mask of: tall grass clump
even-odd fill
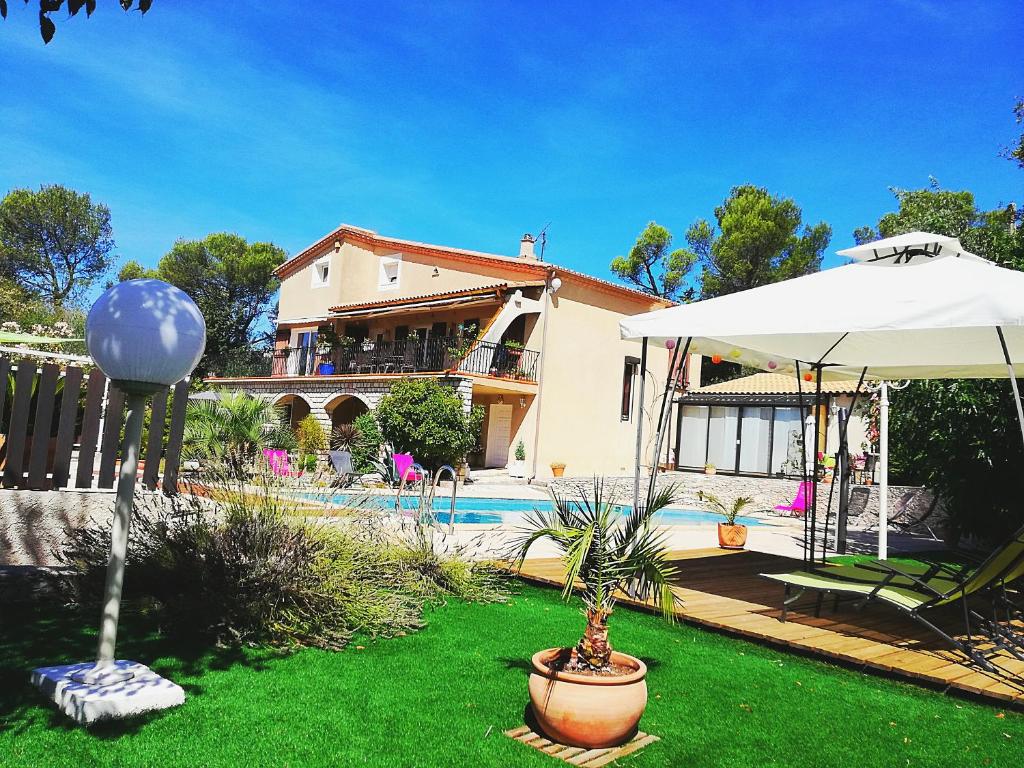
[[[331,514],[313,491],[300,493],[257,464],[240,471],[232,461],[208,465],[189,491],[171,500],[139,496],[133,516],[126,566],[125,600],[143,603],[158,613],[165,631],[199,633],[215,643],[340,649],[356,634],[390,638],[422,627],[424,604],[452,597],[477,601],[502,599],[502,584],[491,570],[469,562],[456,550],[440,552],[422,525],[409,526],[368,497],[352,500],[342,514]],[[70,598],[83,604],[97,601],[101,595],[110,541],[110,524],[75,531],[62,557],[77,574],[67,585]]]

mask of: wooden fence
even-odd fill
[[[25,360],[16,363],[0,356],[0,483],[3,487],[39,490],[70,488],[113,488],[121,447],[121,433],[125,418],[125,395],[96,368],[87,373],[78,367],[46,364],[40,366]],[[174,386],[173,406],[168,414],[168,389],[155,394],[148,403],[148,435],[139,455],[142,462],[141,483],[150,490],[160,485],[167,494],[176,492],[189,387],[189,380],[185,379]],[[99,453],[98,472],[95,465]]]

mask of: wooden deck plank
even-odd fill
[[[842,602],[833,612],[833,602],[826,597],[818,617],[814,617],[815,599],[811,595],[791,606],[785,623],[779,621],[783,593],[777,584],[761,577],[761,573],[784,572],[801,568],[800,561],[764,553],[702,549],[669,553],[680,574],[673,590],[683,602],[676,615],[684,621],[783,649],[787,648],[850,664],[860,668],[988,698],[995,702],[1024,707],[1024,663],[1002,651],[992,652],[992,661],[1004,674],[989,673],[971,665],[966,657],[925,627],[887,606],[872,603],[855,610],[850,602]],[[562,587],[564,568],[558,559],[527,560],[520,575],[529,580]],[[958,633],[958,610],[940,611],[929,617],[955,637]],[[652,607],[622,596],[620,603],[648,610]],[[587,766],[604,763],[584,761]]]

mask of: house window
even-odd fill
[[[631,421],[633,409],[633,387],[639,360],[634,357],[626,357],[624,363],[622,389],[622,396],[620,410],[620,416],[622,421]]]
[[[399,287],[402,258],[401,254],[392,254],[394,255],[383,256],[380,258],[378,290],[395,290]]]
[[[312,287],[324,287],[329,285],[330,267],[330,256],[324,256],[316,261],[313,266]]]

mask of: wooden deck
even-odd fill
[[[969,664],[965,656],[928,629],[883,604],[869,604],[858,610],[848,601],[833,613],[831,600],[826,599],[819,618],[814,618],[814,596],[806,596],[790,608],[787,623],[779,622],[783,585],[760,577],[759,573],[784,572],[800,568],[800,561],[757,552],[705,549],[672,552],[672,557],[681,573],[675,590],[684,603],[677,615],[688,623],[762,643],[953,692],[979,696],[1018,708],[1024,708],[1024,663],[1000,651],[990,659],[1003,673],[989,673]],[[561,586],[564,582],[564,572],[559,559],[526,560],[520,575],[531,581]],[[935,615],[935,622],[953,636],[962,636],[962,615],[957,609]]]

